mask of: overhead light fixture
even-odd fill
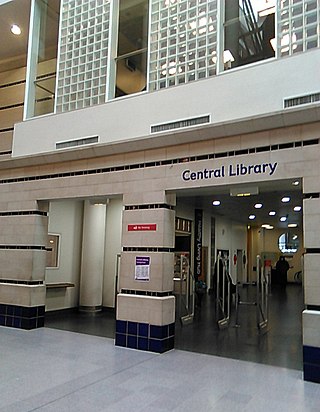
[[[250,215],[249,216],[248,218],[251,220],[254,220],[256,216],[252,214]]]
[[[267,229],[268,230],[272,230],[274,227],[272,225],[268,224],[264,224],[260,227]]]
[[[302,207],[300,206],[295,206],[293,210],[296,212],[297,212],[301,211]]]
[[[218,200],[214,200],[212,203],[213,206],[218,206],[222,203]]]
[[[289,226],[287,227],[291,228],[294,228],[298,226],[296,223],[291,223],[287,225]]]
[[[13,24],[10,29],[13,34],[16,35],[20,35],[21,33],[21,29],[17,24]]]
[[[263,207],[262,203],[257,203],[253,206],[257,209],[261,209]]]
[[[248,187],[235,188],[231,188],[230,191],[230,196],[234,196],[238,197],[245,196],[255,195],[259,194],[259,190],[257,186],[246,186]]]
[[[280,221],[283,222],[284,222],[288,219],[287,218],[286,216],[282,216],[281,218],[280,216]]]
[[[275,216],[276,215],[276,211],[269,211],[269,216]]]
[[[285,196],[280,200],[284,203],[288,203],[290,201],[290,197],[289,196]]]
[[[293,182],[292,181],[292,185],[297,186],[301,183],[297,180]]]

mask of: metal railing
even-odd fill
[[[225,328],[229,326],[230,319],[231,297],[231,280],[226,269],[226,267],[220,255],[219,255],[216,262],[216,321],[220,329]]]
[[[264,268],[262,265],[261,257],[258,254],[257,259],[257,291],[256,289],[257,295],[257,326],[260,331],[267,327],[268,323],[268,302],[269,284],[268,277],[265,272]]]
[[[186,256],[182,256],[182,258],[185,262],[181,266],[180,277],[174,277],[174,282],[178,285],[175,289],[176,293],[176,299],[178,300],[177,311],[177,317],[179,317],[182,325],[186,325],[193,322],[194,317],[195,305],[195,283],[193,275],[190,269],[188,258]]]
[[[239,290],[239,286],[245,284],[241,284],[241,282],[237,282],[236,289],[236,312],[235,327],[240,327],[239,320],[239,310],[241,305],[254,306],[256,307],[256,319],[257,327],[260,331],[265,330],[268,325],[268,306],[269,284],[269,278],[266,273],[262,264],[261,256],[257,255],[256,265],[257,271],[257,282],[246,283],[245,285],[249,286],[256,286],[256,301],[245,301],[241,300]]]

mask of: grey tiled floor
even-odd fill
[[[0,411],[8,412],[15,411],[75,411],[79,412],[104,411],[201,411],[231,412],[242,411],[301,412],[305,411],[320,412],[320,385],[302,381],[302,371],[177,350],[160,355],[115,347],[112,339],[46,328],[29,331],[0,327]]]

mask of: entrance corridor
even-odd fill
[[[303,293],[301,285],[295,284],[288,284],[284,290],[277,285],[273,285],[269,299],[269,321],[267,333],[259,334],[256,325],[255,307],[241,306],[239,313],[239,321],[240,327],[235,328],[235,316],[233,311],[229,328],[221,330],[217,328],[215,321],[215,303],[212,295],[207,295],[203,298],[201,308],[196,307],[194,322],[188,325],[181,326],[180,321],[176,320],[175,348],[188,351],[254,362],[269,365],[279,366],[291,369],[302,370],[303,363],[302,358],[302,335],[301,316],[303,308]],[[71,311],[62,313],[56,312],[46,314],[45,327],[54,328],[104,337],[113,338],[115,333],[114,311],[106,311],[94,315]],[[250,292],[244,288],[239,290],[242,299],[250,298]]]

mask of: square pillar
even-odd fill
[[[135,193],[124,195],[124,205],[122,239],[122,249],[119,280],[120,292],[117,299],[116,332],[115,345],[160,353],[174,348],[175,300],[173,293],[174,244],[175,224],[175,196],[168,196],[162,192],[152,192],[152,203],[150,198],[139,196]]]
[[[303,201],[304,209],[304,240],[306,252],[304,256],[304,266],[303,270],[304,276],[304,297],[306,308],[303,313],[303,360],[304,380],[320,383],[320,289],[320,239],[319,235],[320,231],[320,198],[313,193],[312,196],[308,197]]]
[[[47,233],[48,222],[46,210],[20,210],[0,211],[0,325],[25,329],[31,329],[44,326],[45,302],[46,290],[44,279],[46,263],[47,245]]]

